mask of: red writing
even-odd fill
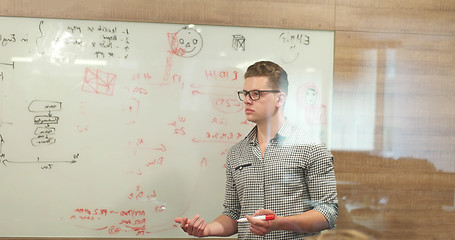
[[[147,95],[148,91],[144,88],[139,87],[135,87],[133,91],[133,95],[134,93],[138,94]]]
[[[85,73],[81,90],[85,92],[100,94],[111,96],[113,96],[114,91],[115,87],[115,83],[117,79],[117,75],[112,73],[100,71],[99,69],[92,69],[87,67],[85,70]]]
[[[133,220],[127,219],[129,220],[120,220],[122,221],[118,224],[123,225],[121,224],[136,225],[145,224],[146,220],[144,217],[143,219]]]
[[[155,159],[152,161],[147,162],[146,165],[148,167],[155,165],[162,165],[163,163],[164,158],[162,157],[158,157],[160,158]]]
[[[156,199],[157,195],[155,190],[153,190],[149,193],[144,193],[141,186],[137,186],[136,189],[136,191],[129,194],[128,198],[131,200],[138,200],[147,199],[149,200]]]
[[[240,112],[243,108],[243,103],[238,100],[240,99],[234,98],[219,98],[214,100],[213,104],[215,108],[216,109],[224,113],[231,113]]]
[[[186,118],[182,116],[179,116],[177,121],[174,121],[168,124],[170,126],[174,127],[174,131],[173,134],[184,135],[186,135],[185,127],[184,126],[180,126],[186,121]]]
[[[184,82],[182,80],[182,76],[177,74],[174,74],[173,77],[173,83],[180,87],[182,90],[184,87]]]
[[[207,159],[205,157],[201,160],[200,165],[202,167],[204,166],[207,167]]]
[[[223,80],[234,81],[238,80],[238,72],[234,70],[235,71],[223,71],[209,70],[205,70],[205,73],[207,80],[215,80],[215,81],[219,80]]]
[[[92,210],[88,209],[81,208],[73,210],[77,213],[85,214],[90,215],[102,215],[107,216],[108,212],[108,210],[106,209],[96,209]]]
[[[206,132],[206,138],[209,139],[223,140],[227,140],[238,139],[242,137],[242,134],[238,132],[237,133],[229,132],[219,133],[221,132],[209,133],[211,132]]]
[[[144,80],[151,80],[152,78],[151,74],[147,72],[148,73],[137,73],[132,75],[131,81]]]
[[[165,212],[163,211],[167,208],[163,205],[159,206],[155,206],[155,211],[156,213],[161,212]]]
[[[143,174],[141,169],[136,170],[138,171],[132,171],[134,170],[129,171],[125,171],[124,174],[131,175],[137,175],[141,176]]]
[[[213,117],[211,123],[222,125],[227,125],[227,120],[224,118],[218,118],[214,117],[214,119]]]

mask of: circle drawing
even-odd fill
[[[173,46],[175,46],[177,50],[176,52],[178,56],[187,57],[192,57],[196,55],[202,50],[203,44],[203,40],[201,35],[199,32],[192,28],[184,27],[176,33],[174,40]]]

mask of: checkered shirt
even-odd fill
[[[226,175],[226,189],[223,214],[235,220],[246,215],[253,215],[255,211],[262,208],[274,211],[277,216],[286,216],[297,215],[309,210],[314,209],[320,212],[325,216],[330,228],[334,228],[338,214],[338,204],[333,159],[331,154],[324,145],[315,140],[307,139],[303,133],[290,123],[286,121],[277,134],[269,143],[263,157],[262,156],[256,136],[257,128],[255,127],[245,138],[230,149],[227,156]],[[238,239],[287,239],[300,239],[315,234],[305,234],[287,231],[274,231],[262,237],[252,234],[249,230],[249,223],[238,223]]]

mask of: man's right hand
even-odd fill
[[[189,235],[199,237],[205,237],[209,236],[209,229],[207,228],[207,224],[204,219],[199,216],[200,215],[196,215],[191,219],[190,220],[186,217],[182,218],[177,216],[174,220],[175,222],[180,224],[180,226],[184,232],[185,232]]]

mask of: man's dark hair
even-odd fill
[[[288,84],[287,73],[277,64],[273,62],[269,61],[259,61],[248,67],[248,68],[244,75],[244,78],[253,77],[259,77],[264,76],[269,78],[269,82],[270,86],[273,90],[280,90],[287,94],[288,90]]]

